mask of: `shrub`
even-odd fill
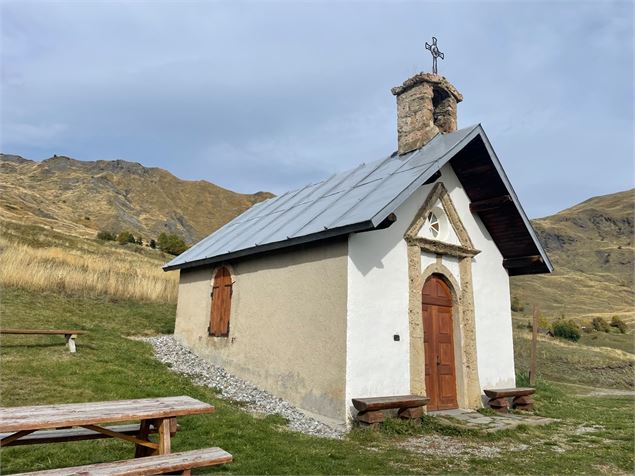
[[[610,332],[610,327],[606,320],[601,317],[595,317],[592,321],[592,326],[596,331],[603,332]]]
[[[117,236],[117,241],[121,244],[131,243],[135,243],[135,239],[131,232],[127,231],[121,231]]]
[[[566,339],[571,341],[576,342],[580,339],[581,335],[579,326],[572,320],[559,320],[554,323],[552,328],[554,336]]]
[[[625,322],[617,316],[613,316],[611,320],[610,326],[616,328],[621,332],[619,333],[625,334],[627,331],[627,326]]]
[[[97,238],[101,240],[108,241],[112,241],[116,240],[116,235],[110,231],[102,230],[97,233]]]
[[[177,235],[173,234],[169,234],[162,232],[158,238],[158,248],[166,253],[174,255],[178,255],[182,253],[188,249],[188,247],[184,241]]]
[[[140,236],[138,236],[135,241],[136,244],[139,245],[143,245],[143,238]]]
[[[523,312],[524,310],[524,306],[520,301],[520,300],[517,296],[513,296],[511,303],[511,310],[514,312]]]
[[[149,244],[150,248],[155,249],[156,249],[157,245],[156,241],[153,239],[152,238],[149,242]]]

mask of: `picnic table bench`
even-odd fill
[[[60,330],[46,329],[0,329],[0,334],[27,335],[64,335],[68,349],[72,353],[76,352],[75,338],[79,335],[88,333],[85,331],[64,329]]]
[[[353,406],[358,410],[357,421],[370,425],[376,425],[384,421],[385,417],[383,410],[394,409],[398,409],[398,417],[405,419],[415,419],[423,416],[423,407],[431,400],[427,397],[418,395],[402,395],[398,396],[370,397],[352,399]]]
[[[191,469],[228,463],[232,461],[232,455],[219,448],[208,448],[204,449],[134,459],[66,468],[25,473],[21,475],[54,476],[141,476],[179,472],[185,475],[189,475]]]
[[[535,388],[523,387],[519,388],[485,389],[484,390],[485,395],[489,397],[488,405],[495,410],[503,413],[507,412],[510,407],[508,398],[513,397],[511,408],[515,409],[529,411],[533,410],[533,395],[535,392]]]
[[[218,448],[171,454],[171,438],[177,431],[176,417],[188,415],[213,413],[213,406],[187,396],[169,397],[82,403],[11,407],[0,408],[0,447],[28,444],[61,442],[100,438],[117,438],[133,443],[135,448],[135,458],[143,457],[144,464],[140,465],[136,460],[131,460],[56,470],[49,474],[75,474],[80,471],[89,471],[80,474],[159,474],[172,471],[187,471],[194,467],[231,462],[231,455]],[[123,424],[115,426],[104,426],[105,423],[121,423],[138,420],[139,424]],[[153,433],[158,433],[158,442],[152,441],[149,436]]]

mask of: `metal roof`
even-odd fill
[[[394,154],[378,161],[360,165],[350,170],[336,174],[327,179],[258,203],[165,265],[164,270],[186,268],[218,262],[266,251],[350,233],[374,229],[418,188],[430,178],[472,139],[480,134],[489,145],[480,124],[450,133],[439,134],[422,148],[401,156]],[[522,212],[523,217],[538,248],[542,250],[528,221]],[[502,178],[511,191],[511,187],[503,173]],[[502,170],[494,154],[497,170]],[[514,200],[521,212],[520,206],[514,194]]]

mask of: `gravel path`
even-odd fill
[[[341,438],[344,433],[343,429],[333,428],[306,415],[285,400],[278,398],[231,374],[224,369],[214,365],[199,357],[180,344],[170,335],[154,337],[144,337],[138,339],[152,344],[158,360],[168,365],[173,372],[189,376],[194,383],[219,390],[224,398],[235,401],[246,403],[249,410],[255,412],[269,414],[279,414],[288,420],[288,427],[292,430],[315,436],[335,438]]]

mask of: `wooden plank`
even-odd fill
[[[531,395],[535,393],[535,388],[505,388],[503,389],[484,389],[484,394],[491,398],[502,398],[518,396],[522,396]]]
[[[108,435],[83,428],[73,428],[69,429],[45,430],[35,431],[12,442],[9,446],[16,446],[36,444],[53,443],[75,441],[109,438]],[[140,424],[128,424],[126,425],[119,425],[106,427],[114,431],[134,435],[140,432]],[[151,425],[148,430],[148,433],[156,433],[158,429]],[[9,433],[0,434],[0,439],[12,435]],[[177,430],[179,429],[177,424]]]
[[[190,451],[173,453],[168,455],[159,455],[113,462],[88,465],[71,468],[64,468],[26,473],[24,475],[51,476],[68,476],[72,474],[86,476],[142,476],[190,470],[190,469],[230,463],[233,458],[231,454],[220,448],[207,448]]]
[[[483,212],[483,211],[496,209],[502,206],[513,203],[511,195],[506,194],[506,195],[499,196],[487,199],[471,202],[469,206],[471,212],[476,213]]]
[[[530,255],[526,256],[511,258],[507,258],[503,259],[503,267],[507,269],[515,268],[519,268],[528,266],[543,262],[542,256],[538,255]]]
[[[55,335],[70,335],[74,334],[76,335],[83,334],[87,334],[87,331],[77,330],[62,330],[40,329],[0,329],[0,334],[26,334]]]
[[[398,408],[407,408],[425,406],[429,400],[427,397],[418,395],[403,395],[399,396],[374,397],[358,398],[352,399],[353,406],[360,412],[373,411],[378,410]]]
[[[23,430],[4,436],[0,441],[0,447],[7,446],[25,436],[28,435],[34,431],[32,430]]]
[[[94,425],[82,425],[83,428],[97,432],[102,433],[110,437],[121,439],[135,443],[137,445],[139,445],[154,449],[159,448],[159,444],[149,441],[140,439],[135,436],[130,435],[110,430],[108,427],[101,427]]]
[[[67,404],[9,407],[0,408],[0,432],[10,432],[24,430],[35,430],[106,423],[111,423],[158,418],[167,418],[195,414],[214,413],[214,406],[187,396],[170,397]]]

